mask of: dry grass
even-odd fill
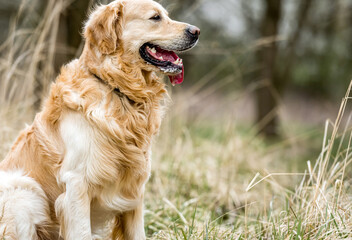
[[[18,15],[12,20],[10,28],[10,33],[7,39],[0,47],[0,122],[1,130],[0,139],[1,143],[0,152],[2,158],[13,140],[19,129],[23,128],[25,122],[30,122],[33,117],[34,111],[34,105],[39,103],[40,98],[47,92],[48,86],[55,77],[55,73],[53,69],[54,63],[54,58],[56,47],[55,43],[58,30],[58,20],[61,12],[67,5],[70,1],[55,1],[51,0],[42,14],[42,17],[38,16],[37,9],[33,6],[32,2],[27,1],[23,1],[20,7]],[[32,27],[28,24],[30,15],[33,21],[37,15],[39,20],[37,27]]]
[[[350,86],[342,103],[338,117],[334,123],[327,121],[321,152],[316,161],[307,162],[306,171],[300,172],[293,162],[302,161],[304,149],[315,143],[305,137],[278,143],[270,146],[253,131],[245,131],[230,117],[204,119],[201,110],[196,120],[188,110],[193,105],[201,104],[202,100],[215,92],[221,84],[226,84],[228,79],[223,79],[204,89],[201,82],[191,88],[173,96],[174,101],[164,122],[160,135],[154,144],[153,167],[152,176],[147,186],[146,201],[146,231],[150,239],[327,239],[352,238],[352,228],[351,215],[350,164],[352,160],[350,146],[352,135],[349,121],[341,122],[350,93]],[[16,29],[16,21],[8,40],[0,48],[0,157],[4,157],[16,135],[26,122],[30,123],[35,113],[33,105],[37,100],[37,95],[43,96],[49,83],[54,79],[53,62],[55,54],[55,40],[58,30],[57,21],[60,13],[70,1],[58,1],[50,0],[38,27],[31,29]]]
[[[287,162],[299,160],[289,156],[293,147],[285,147],[283,143],[277,145],[273,148],[266,146],[263,140],[250,133],[242,134],[230,119],[222,119],[223,123],[209,122],[203,126],[199,123],[185,122],[172,115],[167,121],[155,146],[153,164],[153,176],[148,185],[146,220],[148,232],[152,239],[239,239],[243,238],[254,239],[336,239],[352,237],[351,210],[350,171],[351,153],[349,148],[352,134],[349,120],[342,126],[341,122],[350,92],[349,88],[347,94],[343,100],[339,115],[334,123],[327,121],[321,152],[314,164],[308,160],[305,172],[292,172],[292,168]],[[302,139],[301,148],[312,142]],[[182,114],[172,111],[177,116]],[[204,134],[204,130],[212,133]]]

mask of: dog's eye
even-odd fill
[[[161,20],[161,16],[158,14],[154,15],[154,16],[150,18],[150,20],[154,20],[157,21]]]

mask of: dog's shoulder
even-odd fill
[[[43,112],[49,122],[54,124],[60,120],[65,114],[65,112],[70,111],[80,112],[84,114],[92,108],[92,107],[100,105],[104,98],[104,96],[108,90],[106,86],[102,86],[94,80],[92,76],[88,74],[88,73],[84,66],[76,59],[62,67],[59,75],[51,86],[50,93],[44,104]]]

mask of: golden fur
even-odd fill
[[[181,41],[187,24],[174,21],[168,18],[167,13],[160,5],[150,0],[118,0],[94,10],[86,24],[84,32],[86,43],[81,57],[64,66],[51,89],[41,112],[37,114],[32,125],[23,130],[6,157],[0,164],[0,170],[9,171],[20,169],[39,184],[44,191],[49,205],[49,226],[42,231],[52,231],[52,240],[59,230],[63,239],[145,239],[143,223],[143,203],[144,185],[149,177],[151,164],[150,149],[153,136],[158,132],[163,114],[163,100],[167,92],[164,84],[156,74],[160,69],[146,63],[140,58],[138,50],[142,43],[152,41],[166,45]],[[163,19],[157,26],[146,19],[155,13],[162,15]],[[115,88],[119,89],[122,94],[116,94]]]

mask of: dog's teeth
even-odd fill
[[[151,51],[152,53],[156,53],[156,52],[155,48],[152,48]]]
[[[173,63],[180,66],[182,65],[182,59],[178,59],[174,62]]]
[[[158,58],[161,60],[164,60],[162,56]]]

